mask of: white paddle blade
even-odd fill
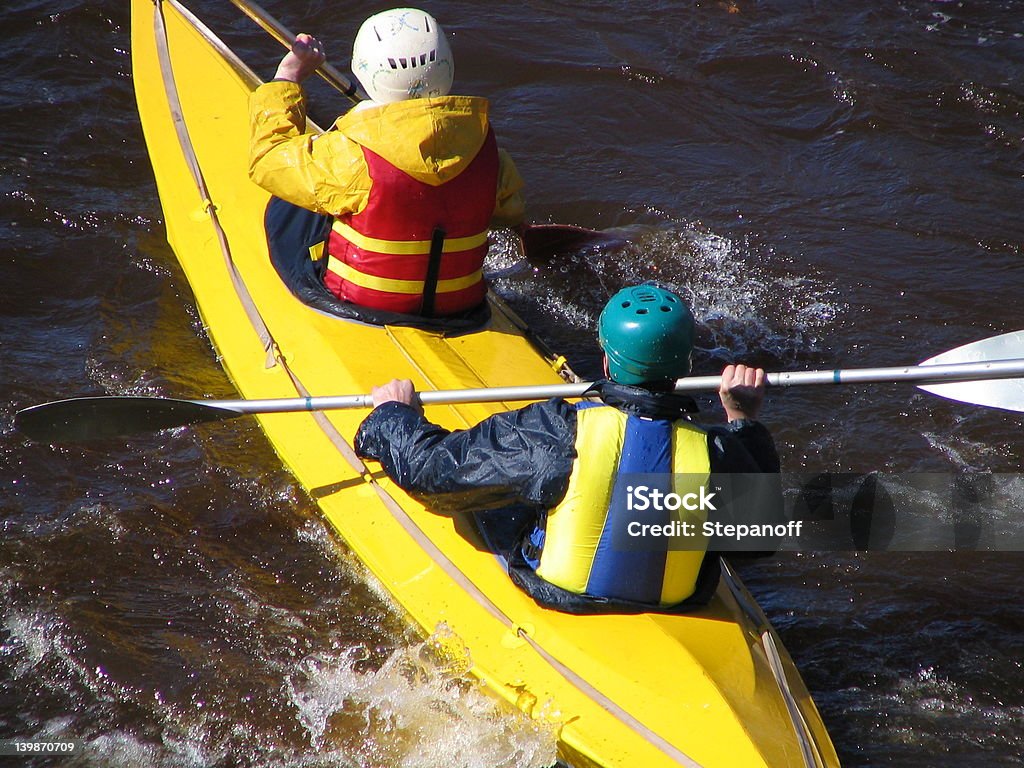
[[[1019,412],[1024,412],[1024,378],[993,379],[943,384],[921,385],[920,389],[942,397],[966,403]],[[922,362],[922,366],[945,364],[976,363],[1024,358],[1024,329],[984,339],[948,351]]]

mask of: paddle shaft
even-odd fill
[[[897,383],[934,384],[1024,377],[1024,358],[1004,361],[902,367],[767,373],[766,380],[771,387],[785,387],[809,385],[872,383]],[[540,400],[555,397],[569,398],[580,397],[592,386],[591,382],[561,384],[430,391],[418,392],[416,396],[422,405],[454,404]],[[223,408],[236,414],[251,414],[369,408],[374,405],[370,394],[255,400],[213,400],[191,401],[212,407]],[[685,393],[713,391],[720,387],[721,376],[701,376],[682,379],[676,383],[675,391]]]
[[[295,39],[294,35],[278,21],[257,4],[248,0],[230,0],[233,4],[283,45],[290,50]],[[358,92],[357,86],[331,65],[325,62],[316,71],[324,80],[339,91],[353,102],[358,103],[362,100]]]
[[[247,415],[366,408],[373,407],[372,394],[342,396],[248,400],[180,400],[171,398],[116,396],[77,398],[46,403],[21,410],[15,416],[15,426],[32,439],[48,442],[88,440],[184,426]],[[986,382],[1024,377],[1024,358],[976,363],[962,363],[905,367],[770,373],[766,379],[772,387],[831,384],[908,382],[936,386],[961,382]],[[539,400],[555,397],[571,398],[583,396],[592,383],[581,383],[420,392],[416,395],[422,405]],[[720,376],[688,377],[677,382],[676,392],[714,391],[720,387]],[[978,404],[1024,411],[1021,405],[1009,402],[1010,397],[992,400],[990,391]],[[961,396],[950,394],[955,399],[971,401]]]

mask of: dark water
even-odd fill
[[[80,765],[537,766],[551,755],[551,736],[495,711],[475,687],[442,668],[323,524],[251,422],[61,448],[29,443],[11,427],[14,410],[40,401],[90,393],[232,396],[163,235],[161,215],[133,102],[126,3],[6,0],[0,13],[0,229],[0,605],[0,737],[75,738],[86,742]],[[548,2],[430,3],[452,35],[461,90],[492,97],[495,125],[526,179],[533,220],[628,228],[632,245],[617,253],[591,253],[504,277],[495,285],[585,376],[597,373],[592,324],[606,296],[625,283],[655,277],[684,291],[701,319],[700,372],[714,372],[731,353],[776,369],[910,364],[954,346],[1021,327],[1024,13],[1023,2]],[[1024,562],[1017,552],[794,553],[742,568],[742,574],[785,637],[847,766],[1009,766],[1024,763],[1024,612],[1020,587]],[[786,472],[1021,472],[1020,415],[947,402],[904,385],[775,392],[764,416],[776,431]],[[268,1],[266,7],[288,25],[326,37],[340,66],[357,25],[378,4]],[[268,78],[280,51],[226,2],[196,1],[190,5]],[[344,101],[315,85],[313,116],[327,123]],[[1024,493],[1010,481],[1007,501],[980,514],[1015,516]]]

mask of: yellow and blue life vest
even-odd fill
[[[677,603],[693,595],[707,544],[699,532],[705,515],[699,511],[648,508],[642,512],[630,507],[628,487],[640,477],[663,492],[684,495],[698,492],[710,476],[710,458],[705,431],[685,420],[650,419],[605,405],[586,403],[577,407],[576,459],[563,500],[547,512],[546,519],[530,538],[532,554],[539,550],[539,557],[527,557],[539,577],[573,593],[665,606]],[[629,536],[626,532],[630,523],[662,525],[688,520],[693,537]]]

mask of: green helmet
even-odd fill
[[[608,360],[609,374],[614,381],[625,384],[634,384],[680,378],[690,373],[694,338],[694,320],[689,308],[681,298],[673,293],[653,285],[640,285],[622,289],[611,298],[600,315],[599,324],[599,342]]]

